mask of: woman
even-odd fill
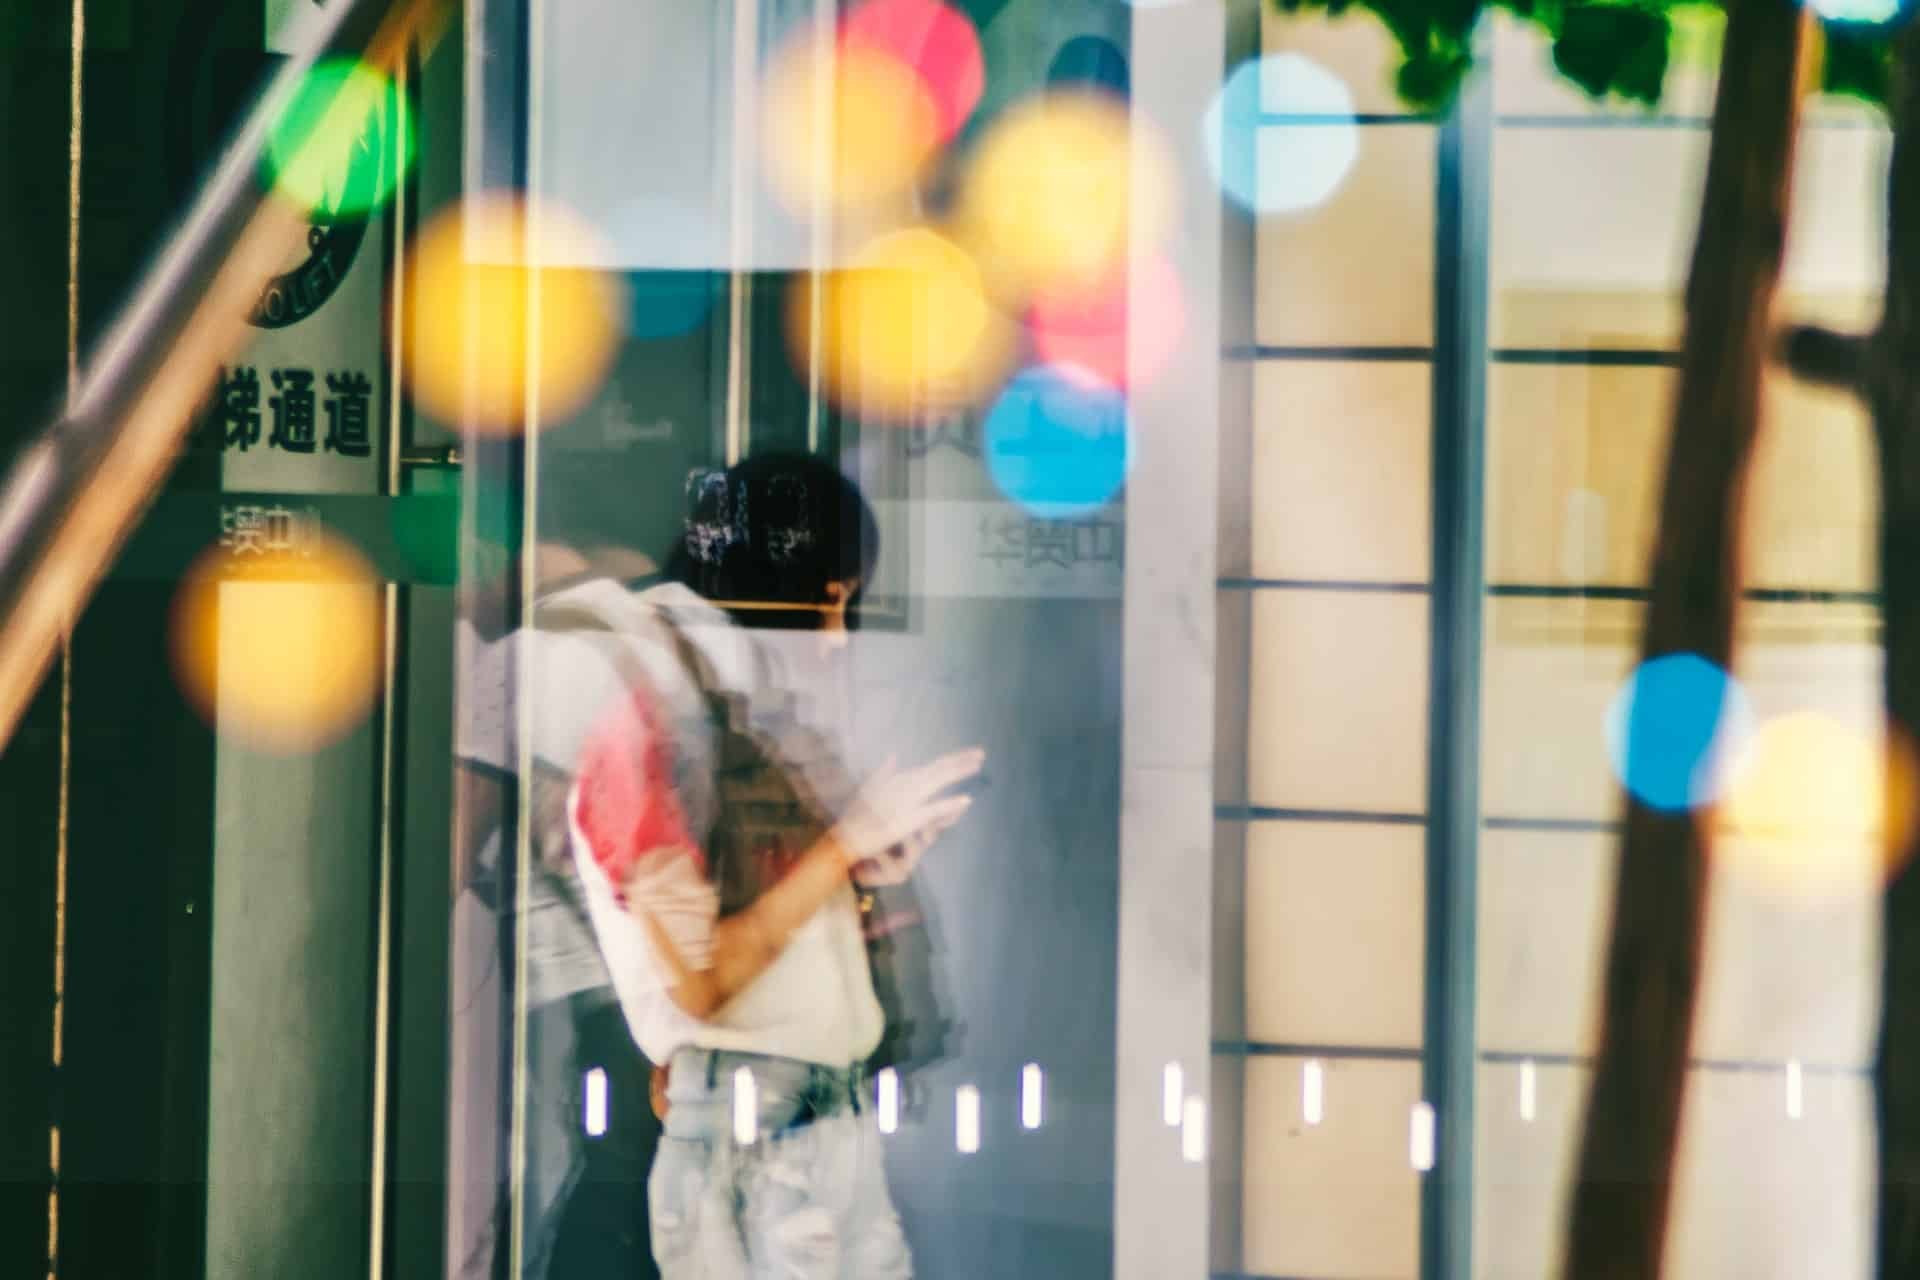
[[[863,937],[856,886],[902,879],[936,836],[964,816],[970,799],[950,792],[979,772],[980,751],[955,752],[913,770],[883,769],[840,804],[825,805],[755,717],[773,695],[764,656],[740,620],[840,633],[872,569],[878,534],[861,495],[832,466],[807,458],[758,459],[697,482],[687,538],[667,583],[628,596],[607,627],[617,633],[630,688],[589,735],[569,807],[575,854],[597,936],[634,1039],[651,1061],[667,1064],[665,1133],[648,1187],[654,1253],[666,1280],[760,1276],[891,1278],[911,1275],[911,1261],[887,1188],[862,1068],[886,1029]]]

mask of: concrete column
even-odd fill
[[[1136,170],[1135,210],[1162,199],[1173,215],[1157,238],[1135,217],[1133,313],[1156,304],[1141,293],[1148,258],[1164,254],[1184,288],[1186,324],[1168,369],[1132,395],[1134,450],[1126,504],[1122,793],[1114,1272],[1124,1280],[1202,1277],[1209,1273],[1209,1160],[1216,1145],[1211,1077],[1214,892],[1213,855],[1217,541],[1221,381],[1221,205],[1203,147],[1202,119],[1221,83],[1228,14],[1221,6],[1136,7],[1133,16],[1132,115],[1137,134],[1156,134],[1172,167],[1158,193],[1145,189],[1154,174]],[[1187,1136],[1164,1116],[1169,1066],[1178,1066],[1181,1120],[1203,1130]]]

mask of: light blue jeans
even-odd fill
[[[687,1048],[673,1055],[668,1086],[669,1112],[649,1182],[652,1247],[664,1280],[905,1280],[913,1274],[910,1254],[887,1188],[880,1143],[867,1086],[858,1069],[836,1070],[785,1058]],[[758,1128],[751,1144],[736,1142],[734,1123],[735,1074],[744,1066],[753,1076]]]

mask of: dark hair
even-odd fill
[[[757,608],[753,606],[824,604],[833,584],[857,583],[855,598],[870,580],[879,552],[879,532],[874,513],[859,489],[830,462],[807,454],[776,454],[752,457],[726,469],[696,471],[687,478],[685,528],[666,565],[666,576],[723,605],[744,625],[807,629],[819,627],[823,615],[811,609]]]

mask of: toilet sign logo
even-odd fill
[[[262,0],[210,0],[179,24],[170,60],[170,91],[165,97],[155,139],[164,152],[168,178],[178,200],[185,204],[198,188],[233,123],[243,118],[260,86],[270,81],[298,46],[309,21],[327,6],[322,0],[266,0],[267,48],[256,52],[219,47],[213,36],[218,24]],[[397,125],[405,119],[399,91],[390,87],[366,115],[350,145],[340,147],[332,172],[309,197],[298,201],[307,212],[308,232],[261,289],[248,312],[252,326],[267,330],[287,329],[318,311],[343,286],[367,238],[383,181],[391,180]],[[275,174],[270,164],[259,175],[263,184],[274,184]]]
[[[296,323],[317,310],[333,294],[351,266],[366,232],[366,217],[358,215],[335,222],[315,223],[308,232],[306,257],[299,264],[267,281],[248,318],[258,328],[279,329]]]

